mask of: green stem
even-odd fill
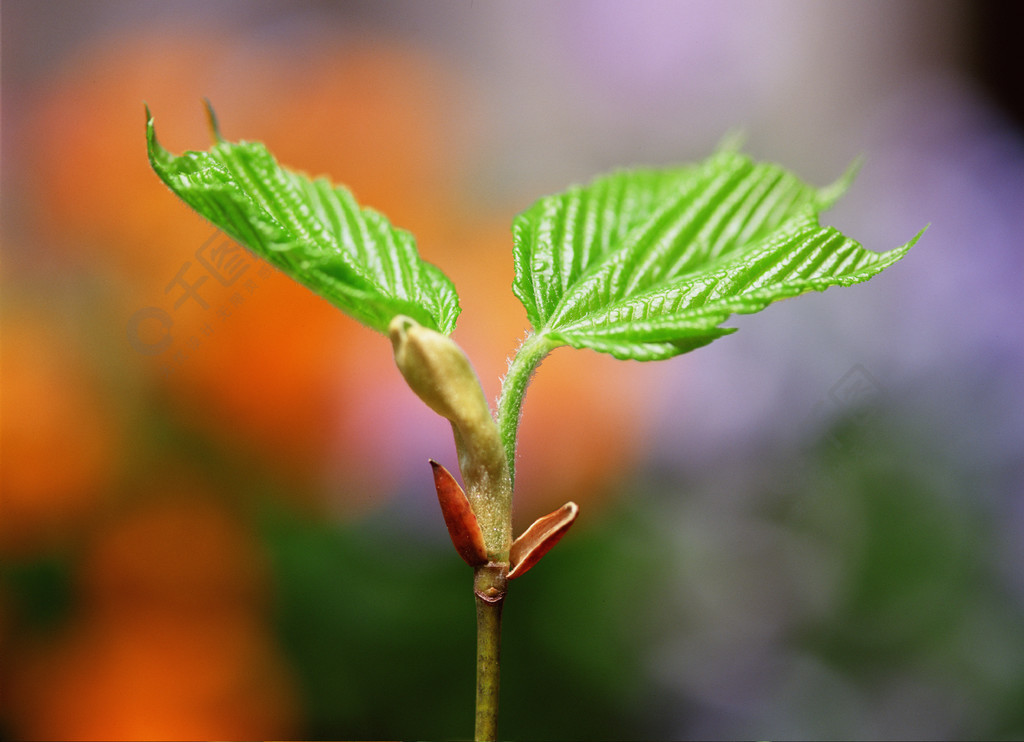
[[[508,460],[510,476],[514,479],[514,462],[516,447],[516,439],[525,393],[534,372],[546,355],[559,345],[544,335],[535,335],[531,333],[526,338],[516,353],[502,382],[502,388],[498,403],[497,420],[500,435]]]
[[[490,547],[491,558],[501,559],[475,569],[474,584],[477,621],[477,649],[475,741],[496,741],[499,700],[501,614],[506,591],[508,549],[506,544],[498,553]],[[503,381],[496,419],[498,432],[507,463],[504,469],[505,478],[492,477],[487,483],[494,489],[497,479],[503,479],[496,491],[487,491],[488,497],[479,498],[474,507],[487,523],[499,522],[508,543],[511,539],[511,497],[517,429],[525,393],[532,374],[543,359],[556,345],[545,337],[530,334],[519,348]],[[501,510],[500,516],[495,518],[484,505],[485,501]],[[460,442],[460,432],[456,428],[456,442]],[[463,467],[463,476],[467,479],[467,469]]]
[[[497,726],[499,702],[500,646],[501,615],[506,588],[507,564],[491,562],[476,569],[474,579],[477,621],[477,666],[476,711],[474,739],[480,742],[493,742],[497,740]]]

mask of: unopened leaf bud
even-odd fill
[[[451,422],[466,496],[484,541],[488,559],[506,560],[511,540],[511,480],[507,457],[496,422],[492,416],[479,381],[463,351],[447,336],[428,328],[405,316],[397,316],[389,323],[389,335],[392,342],[396,364],[412,390],[433,410]],[[460,549],[460,553],[472,564],[479,558],[475,544],[470,550]],[[457,548],[466,544],[458,527],[453,535]],[[439,490],[443,511],[446,505],[444,495],[453,493]],[[459,504],[458,498],[452,498],[447,504]],[[466,525],[468,518],[460,523]]]
[[[456,343],[447,336],[419,324],[409,317],[398,315],[389,324],[389,334],[393,347],[396,364],[411,388],[430,408],[462,428],[492,423],[491,414],[479,381],[466,355]]]

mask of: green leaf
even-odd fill
[[[515,294],[523,304],[535,333],[552,344],[594,349],[623,359],[658,360],[684,353],[736,330],[719,326],[731,315],[756,312],[773,302],[812,290],[861,283],[901,258],[918,239],[884,253],[871,252],[833,228],[820,226],[817,214],[831,205],[852,181],[853,169],[831,187],[813,188],[777,165],[756,162],[732,149],[722,149],[703,163],[674,169],[615,172],[553,196],[542,198],[514,219]]]
[[[228,143],[221,139],[210,108],[210,123],[217,141],[208,152],[187,152],[175,157],[157,142],[152,116],[146,108],[149,159],[154,170],[178,196],[231,237],[364,324],[385,334],[392,317],[405,314],[426,326],[446,334],[453,330],[460,308],[453,284],[439,269],[419,258],[412,235],[391,225],[381,213],[359,206],[349,191],[322,178],[312,179],[281,167],[262,144],[251,142]]]

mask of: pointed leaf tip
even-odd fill
[[[512,545],[510,553],[510,568],[507,579],[512,579],[523,575],[543,557],[566,533],[578,515],[579,509],[576,503],[570,501],[557,510],[535,521]]]
[[[456,551],[471,566],[480,566],[488,562],[483,536],[478,521],[462,488],[446,468],[434,460],[430,460],[439,501],[444,519]]]
[[[747,137],[745,132],[741,129],[731,129],[723,136],[716,147],[716,151],[739,152],[745,144]]]
[[[817,220],[820,212],[833,204],[850,184],[857,170],[857,161],[832,185],[817,189],[776,164],[756,162],[738,151],[735,137],[728,137],[711,157],[699,164],[674,168],[618,171],[537,201],[513,220],[515,291],[536,334],[544,334],[554,344],[596,350],[621,359],[662,360],[701,347],[731,331],[720,326],[732,315],[759,312],[773,302],[812,291],[864,282],[892,263],[901,252],[878,255]]]
[[[214,144],[221,143],[225,141],[220,132],[218,119],[211,103],[209,99],[204,97],[203,104],[206,112],[208,127],[210,131]]]
[[[158,144],[152,118],[147,114],[147,145],[151,166],[168,187],[196,211],[235,240],[367,326],[386,334],[390,319],[400,314],[415,318],[418,323],[447,335],[453,331],[460,309],[452,282],[435,266],[421,259],[412,234],[393,225],[380,213],[360,205],[348,188],[283,168],[262,143],[254,142],[227,142],[221,137],[217,118],[209,101],[205,101],[207,121],[216,143],[206,151],[174,155]]]

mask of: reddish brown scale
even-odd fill
[[[512,544],[510,554],[510,569],[507,579],[512,579],[523,575],[545,555],[565,534],[576,518],[579,508],[574,502],[568,502],[557,510],[537,520],[521,535]]]
[[[471,566],[480,566],[488,562],[483,536],[478,521],[462,488],[446,468],[435,461],[430,460],[439,501],[444,519],[454,546],[461,557]]]

